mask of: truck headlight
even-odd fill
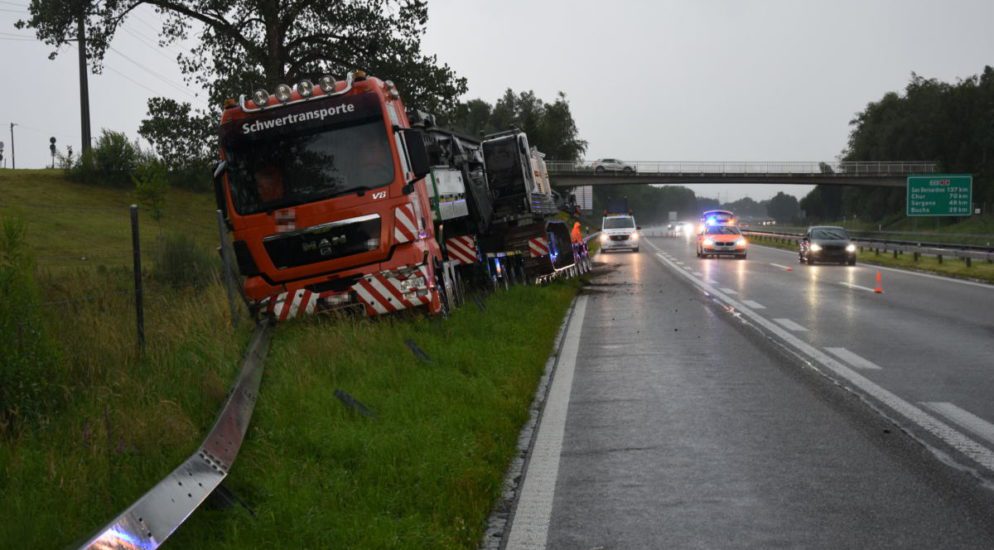
[[[854,244],[850,244],[846,246],[846,251],[851,253],[856,251],[856,247]]]
[[[609,239],[609,236],[606,234],[602,233],[600,236],[600,240],[602,243],[606,243]]]

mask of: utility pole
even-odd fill
[[[81,130],[82,152],[84,154],[90,150],[91,142],[91,135],[89,105],[88,94],[88,67],[86,53],[86,45],[85,22],[87,2],[80,2],[80,10],[77,28],[77,40],[79,63],[79,71],[81,114]]]
[[[14,138],[14,128],[17,124],[12,122],[10,123],[11,145],[11,168],[16,170],[16,160]]]

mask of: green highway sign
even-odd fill
[[[907,177],[907,197],[906,216],[969,216],[972,212],[972,175],[959,174],[955,175],[940,174],[938,175],[911,176]]]

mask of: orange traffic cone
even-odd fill
[[[878,270],[876,274],[876,285],[874,289],[874,292],[879,294],[883,292],[882,285],[882,279],[881,272]]]

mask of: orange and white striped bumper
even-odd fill
[[[529,239],[529,249],[531,257],[542,257],[549,254],[549,246],[548,239],[544,237]]]
[[[429,268],[426,264],[412,266],[403,266],[394,270],[383,271],[367,275],[360,279],[346,291],[336,291],[314,292],[304,289],[300,289],[264,299],[260,303],[270,315],[279,321],[283,321],[329,309],[336,309],[353,305],[361,305],[368,317],[396,312],[406,309],[429,305],[435,288]]]

